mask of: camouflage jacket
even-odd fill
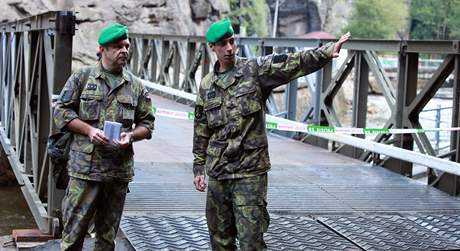
[[[110,90],[106,82],[107,78],[99,62],[97,65],[76,72],[68,79],[62,91],[54,111],[54,121],[57,128],[64,131],[66,126],[72,119],[78,118],[96,128],[103,129],[105,119],[122,123],[122,132],[132,131],[134,127],[142,126],[152,131],[155,119],[151,110],[151,102],[150,97],[146,89],[139,80],[134,77],[130,72],[124,69],[122,73],[122,81],[114,88]],[[133,149],[130,145],[128,149],[122,150],[112,145],[101,146],[92,144],[88,136],[74,133],[74,139],[70,147],[68,167],[70,176],[87,180],[102,181],[118,180],[123,181],[131,181],[134,174],[133,169]],[[86,76],[87,82],[83,83]]]
[[[249,59],[237,57],[235,65],[226,81],[219,79],[216,73],[218,62],[216,64],[213,71],[204,77],[199,89],[195,106],[195,112],[193,146],[194,159],[193,164],[193,172],[195,176],[204,174],[205,170],[209,176],[220,180],[225,179],[231,179],[255,176],[265,173],[270,169],[270,164],[265,127],[265,104],[269,95],[274,88],[315,71],[322,67],[332,59],[333,43],[329,43],[320,48],[287,54],[271,55]]]

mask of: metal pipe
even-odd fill
[[[273,26],[272,37],[274,38],[276,37],[277,27],[278,18],[279,4],[279,0],[276,0],[275,11],[274,15]]]

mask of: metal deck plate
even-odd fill
[[[455,250],[460,249],[460,216],[447,214],[443,215],[412,214],[404,216],[398,215],[376,215],[354,216],[336,215],[324,217],[320,217],[316,220],[308,217],[272,214],[269,230],[264,236],[269,250],[406,250]],[[130,215],[123,217],[121,226],[128,239],[136,250],[210,250],[208,233],[204,216],[164,215],[148,215],[140,216]]]
[[[318,165],[304,166],[288,165],[274,166],[269,173],[268,198],[268,207],[269,211],[281,214],[337,214],[367,212],[372,213],[381,212],[385,213],[418,212],[436,213],[455,212],[460,211],[460,200],[431,187],[419,183],[379,167],[363,165]],[[125,214],[148,213],[169,213],[173,212],[200,213],[204,212],[206,193],[197,192],[192,183],[191,164],[185,163],[172,163],[136,162],[136,176],[129,186],[131,191],[128,195],[125,208]]]
[[[460,246],[460,214],[443,214],[445,215],[439,214],[418,214],[416,215],[409,215],[407,218],[413,221],[427,229],[440,235],[454,242]]]
[[[318,220],[354,243],[358,246],[366,250],[439,250],[460,249],[460,244],[436,231],[431,230],[406,217],[395,215],[377,215],[373,216],[368,215],[364,216],[347,216],[319,217]]]
[[[209,238],[206,224],[205,217],[201,216],[169,216],[154,215],[150,216],[125,216],[122,220],[121,226],[124,232],[136,250],[210,250]],[[359,250],[356,246],[314,220],[306,217],[292,217],[272,215],[270,228],[265,236],[265,239],[269,250]]]

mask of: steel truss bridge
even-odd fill
[[[0,50],[0,97],[0,141],[39,229],[44,233],[55,234],[59,224],[57,214],[64,191],[56,189],[52,176],[53,167],[49,162],[46,151],[47,138],[54,130],[51,117],[54,101],[71,73],[72,41],[76,26],[74,12],[59,11],[41,14],[13,22],[0,24],[1,39]],[[419,116],[449,76],[453,74],[451,128],[459,127],[460,69],[460,41],[433,41],[351,40],[342,47],[348,52],[341,64],[337,61],[331,62],[318,72],[292,82],[282,88],[282,106],[278,105],[273,94],[267,102],[268,113],[279,118],[304,123],[336,127],[344,126],[343,118],[338,117],[336,107],[337,97],[347,79],[353,83],[353,93],[351,111],[346,119],[350,127],[365,128],[368,123],[369,75],[373,76],[382,93],[391,115],[384,124],[384,128],[423,129]],[[286,219],[283,205],[273,199],[274,227],[270,230],[273,236],[283,229],[283,221],[299,227],[313,229],[321,226],[333,230],[345,225],[351,227],[334,237],[347,239],[341,247],[371,249],[376,246],[360,243],[361,239],[352,237],[351,229],[366,220],[369,226],[384,224],[398,224],[401,218],[408,219],[414,224],[427,221],[426,215],[458,212],[458,197],[460,189],[460,135],[456,130],[449,133],[449,150],[439,155],[426,133],[376,135],[372,138],[363,135],[282,133],[283,137],[294,138],[301,142],[289,143],[297,150],[304,146],[331,157],[336,167],[345,161],[365,168],[381,166],[374,178],[400,179],[412,186],[413,166],[426,166],[427,182],[421,190],[436,194],[424,211],[422,202],[427,193],[399,187],[408,197],[419,198],[417,210],[429,212],[424,216],[378,215],[361,218],[316,215],[324,209],[305,210],[292,199],[290,212],[295,212],[297,217]],[[164,105],[169,105],[179,110],[192,111],[191,107],[179,104],[192,105],[202,77],[209,72],[216,59],[207,46],[204,37],[137,34],[130,34],[131,46],[129,68],[159,97],[164,96],[178,102],[160,101]],[[254,38],[238,37],[239,55],[253,57],[317,47],[329,41],[280,38]],[[123,220],[124,231],[132,233],[140,226],[139,219],[147,223],[180,221],[177,225],[198,224],[197,236],[206,236],[203,216],[154,216],[147,219],[136,218],[128,213]],[[422,87],[418,81],[419,61],[422,55],[436,54],[444,60]],[[397,83],[390,81],[378,58],[379,53],[392,53],[398,55]],[[142,211],[142,204],[135,200],[141,191],[159,192],[143,186],[141,177],[127,201],[126,211]],[[300,85],[307,86],[311,99],[299,101],[305,111],[301,117],[297,115]],[[155,201],[147,212],[169,213],[172,207],[160,208],[168,202]],[[454,233],[460,233],[458,213],[446,216],[451,223],[443,225],[447,228],[454,226]],[[377,212],[376,207],[359,210],[352,206],[355,210],[337,207],[327,212]],[[368,173],[351,169],[346,171],[339,168],[330,174],[348,175],[361,172],[363,181]],[[190,210],[198,212],[203,209],[203,197],[198,196]],[[312,185],[311,173],[306,172],[304,183],[289,182],[281,184]],[[434,247],[460,247],[459,237],[444,245]],[[279,185],[272,193],[281,197],[284,185]],[[271,137],[281,145],[292,140]],[[410,211],[396,206],[386,212]],[[185,157],[182,168],[191,164],[191,159]],[[192,196],[178,188],[178,196]],[[168,172],[167,168],[157,163],[161,171]],[[148,168],[140,165],[140,172]],[[442,205],[436,206],[436,197]],[[293,190],[285,190],[286,194],[291,194]],[[172,210],[177,213],[187,209]],[[275,156],[274,174],[277,163]]]

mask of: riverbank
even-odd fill
[[[13,229],[28,229],[37,228],[36,224],[21,191],[19,186],[0,186],[0,228],[0,236],[11,235]]]

